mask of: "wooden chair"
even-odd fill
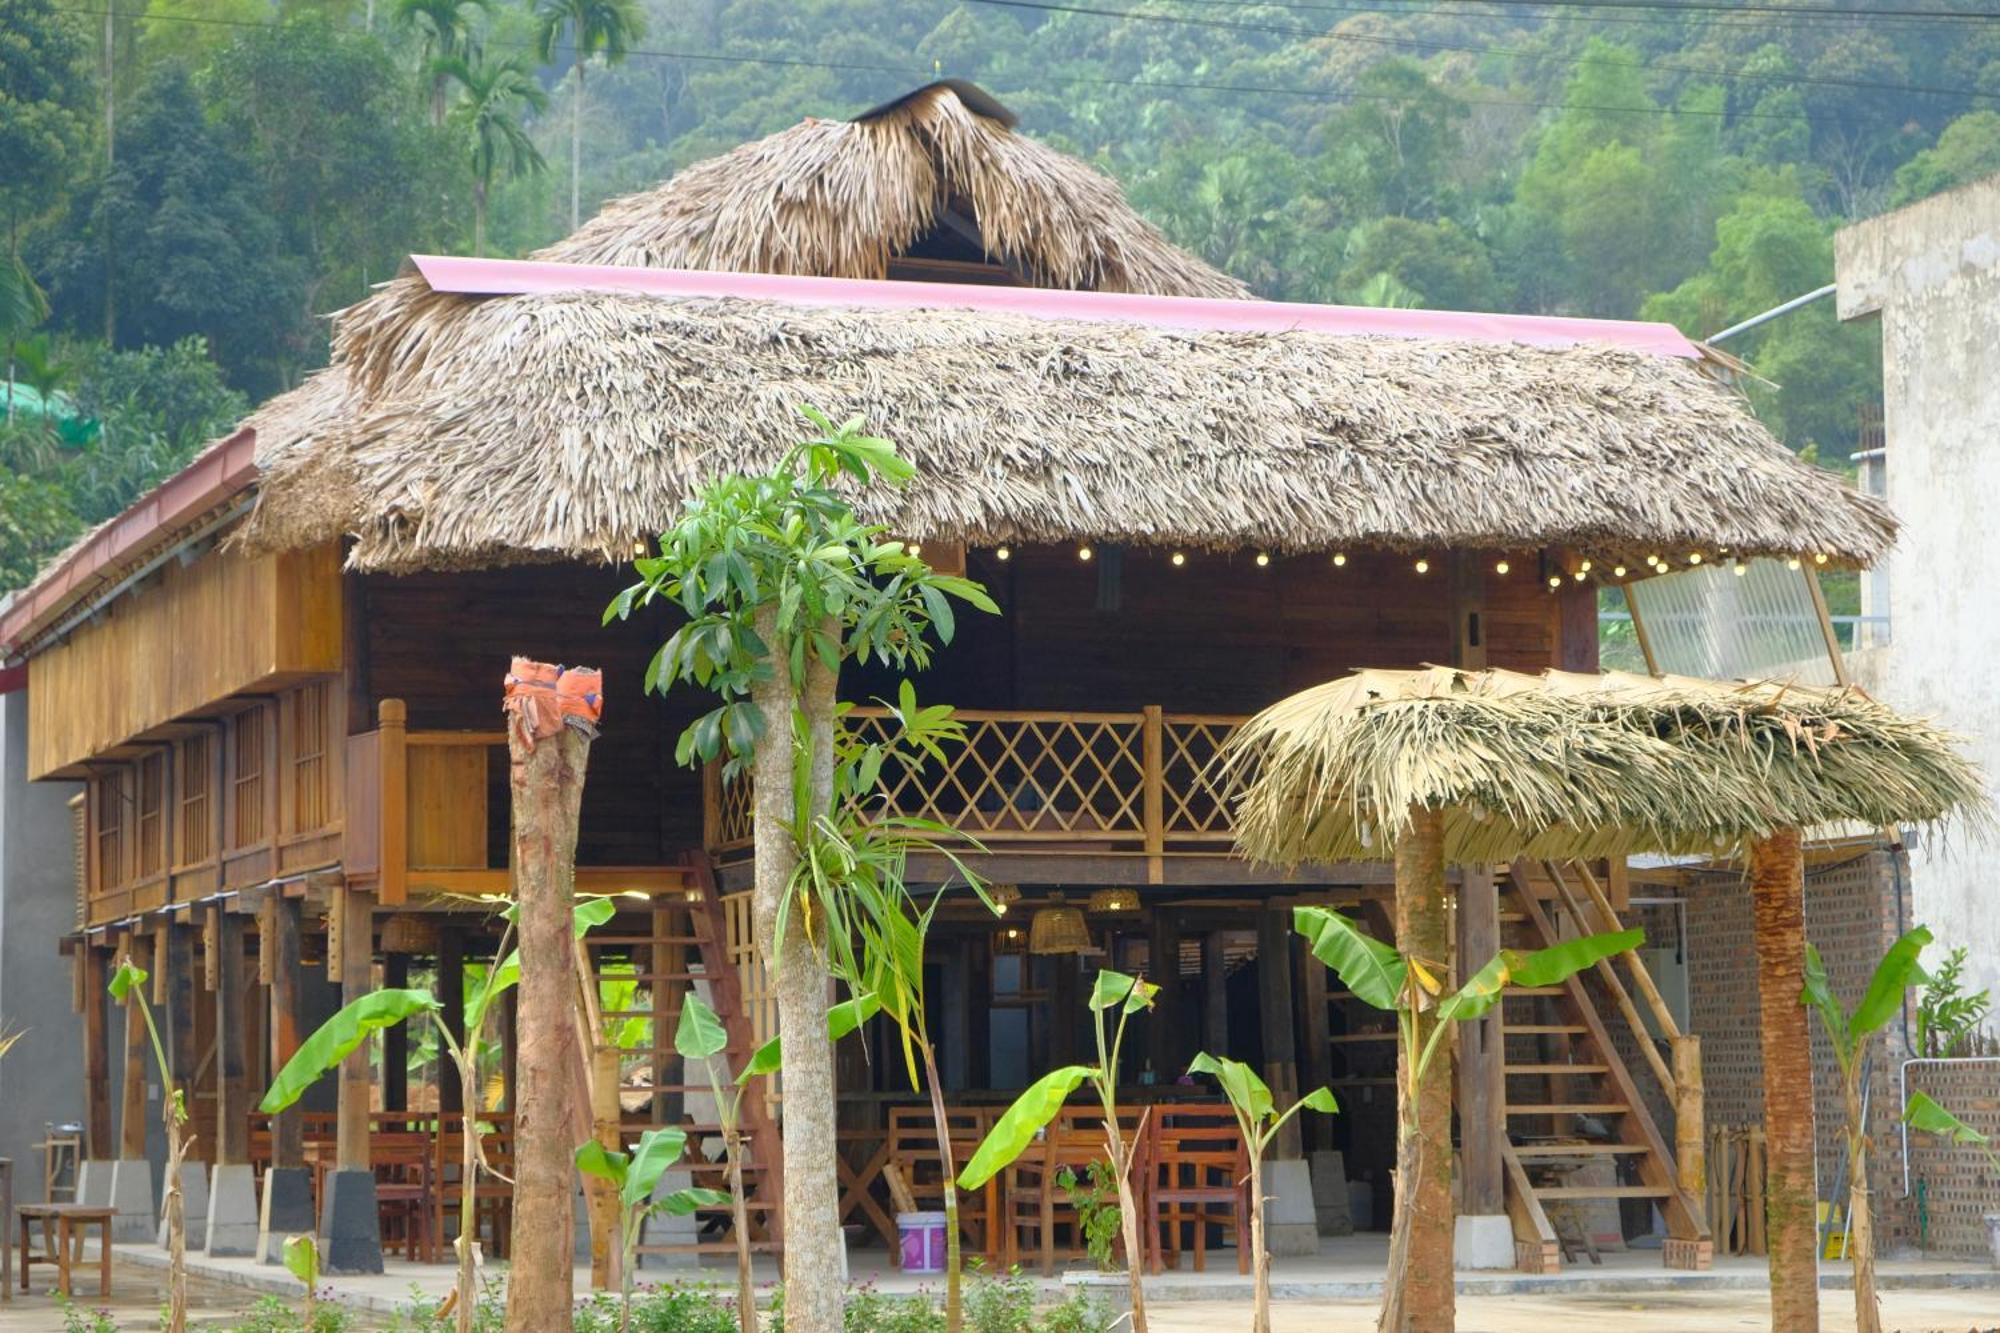
[[[441,1246],[437,1233],[436,1184],[436,1154],[433,1135],[404,1132],[379,1134],[370,1143],[370,1157],[376,1179],[376,1194],[385,1247],[400,1240],[407,1260],[437,1263]]]
[[[1208,1229],[1215,1225],[1235,1234],[1239,1273],[1250,1272],[1248,1157],[1239,1127],[1229,1109],[1159,1107],[1149,1130],[1149,1187],[1145,1201],[1150,1270],[1158,1274],[1168,1265],[1179,1268],[1183,1227],[1190,1229],[1195,1272],[1205,1271]]]
[[[943,1168],[939,1158],[935,1118],[929,1105],[890,1107],[887,1134],[888,1160],[897,1166],[918,1207],[942,1210],[944,1194]],[[997,1178],[976,1194],[960,1193],[959,1204],[961,1229],[967,1242],[977,1251],[997,1259],[1000,1251],[999,1234],[993,1223],[999,1188]],[[977,1148],[996,1117],[991,1108],[946,1107],[946,1121],[954,1162],[961,1170]]]
[[[438,1117],[435,1141],[436,1162],[434,1172],[437,1218],[436,1231],[441,1243],[456,1224],[465,1186],[462,1165],[462,1117],[455,1113]],[[504,1258],[511,1223],[512,1185],[490,1174],[484,1174],[473,1184],[475,1233],[488,1235],[485,1252],[489,1258]],[[481,1135],[481,1150],[489,1167],[510,1179],[513,1174],[513,1115],[508,1112],[487,1112],[476,1115],[476,1121],[492,1127]]]
[[[69,1203],[61,1204],[22,1204],[16,1210],[19,1221],[20,1290],[29,1291],[32,1267],[39,1262],[57,1268],[57,1282],[54,1290],[66,1296],[74,1294],[72,1272],[82,1264],[84,1238],[92,1226],[99,1228],[99,1296],[106,1299],[111,1295],[112,1225],[115,1209]],[[33,1224],[39,1221],[42,1232],[42,1251],[38,1254],[32,1240]]]
[[[1059,1252],[1069,1259],[1085,1253],[1080,1218],[1058,1180],[1065,1167],[1081,1178],[1092,1163],[1109,1160],[1102,1112],[1094,1108],[1065,1108],[1043,1133],[1041,1141],[1027,1150],[1005,1173],[999,1203],[1002,1222],[1002,1268],[1011,1268],[1021,1260],[1023,1233],[1031,1238],[1028,1251],[1037,1255],[1041,1273],[1054,1274],[1059,1232],[1066,1238]],[[1133,1168],[1133,1183],[1141,1215],[1145,1216],[1146,1138],[1140,1133]],[[1120,1109],[1120,1131],[1130,1140],[1144,1123],[1144,1111]]]

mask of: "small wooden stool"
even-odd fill
[[[110,1207],[92,1207],[76,1204],[42,1204],[21,1204],[16,1211],[20,1226],[20,1284],[23,1291],[29,1290],[31,1267],[38,1263],[53,1264],[57,1269],[56,1293],[72,1295],[72,1269],[81,1262],[83,1241],[92,1224],[100,1229],[99,1297],[111,1296],[111,1226],[116,1210]],[[42,1253],[36,1256],[31,1241],[34,1221],[42,1223]]]

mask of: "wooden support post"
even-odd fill
[[[217,1164],[247,1164],[249,1160],[248,1116],[251,1109],[251,1087],[247,1072],[247,997],[250,987],[246,973],[244,917],[234,913],[218,912],[215,921],[217,987],[215,995],[216,1124],[214,1134]]]
[[[294,1056],[301,1042],[301,989],[299,984],[301,931],[299,902],[275,894],[266,901],[260,930],[263,937],[261,952],[270,962],[270,1041],[269,1062],[275,1071]],[[272,1117],[272,1159],[274,1167],[304,1167],[302,1113],[296,1106]]]
[[[1327,981],[1331,971],[1311,956],[1307,942],[1295,932],[1293,939],[1295,972],[1299,985],[1303,1058],[1301,1087],[1308,1091],[1328,1086],[1333,1076]],[[1302,1116],[1306,1122],[1305,1137],[1311,1146],[1321,1150],[1335,1147],[1334,1126],[1327,1116]]]
[[[1225,938],[1221,930],[1210,930],[1202,939],[1203,1008],[1203,1049],[1213,1054],[1229,1051],[1228,1009],[1227,1004],[1228,983]],[[1160,1070],[1163,1080],[1172,1071]]]
[[[1765,1208],[1770,1279],[1772,1328],[1794,1333],[1815,1333],[1819,1326],[1818,1303],[1814,1098],[1809,1023],[1799,999],[1803,982],[1805,955],[1801,834],[1797,828],[1785,828],[1751,844],[1749,857],[1758,977],[1767,1159]]]
[[[118,1155],[123,1160],[146,1159],[148,1063],[151,1059],[146,1024],[139,1007],[145,1003],[144,988],[135,988],[126,1002]],[[152,965],[150,941],[135,933],[126,939],[126,952],[134,966],[150,971]]]
[[[455,1042],[463,1043],[465,1034],[464,1003],[464,938],[456,928],[446,925],[441,927],[436,959],[435,992],[441,1007],[440,1020]],[[464,1110],[459,1079],[446,1054],[440,1049],[435,1077],[438,1088],[440,1110],[449,1113]]]
[[[384,1110],[408,1110],[408,1082],[409,1024],[398,1023],[383,1031],[382,1105]],[[407,988],[409,976],[409,955],[402,953],[385,953],[383,957],[383,989],[402,989]]]
[[[1496,1006],[1483,1017],[1457,1024],[1459,1068],[1458,1099],[1462,1161],[1462,1212],[1470,1216],[1494,1216],[1504,1212],[1505,1056],[1500,1006]],[[1457,915],[1457,960],[1452,984],[1460,985],[1500,951],[1501,938],[1498,889],[1490,867],[1466,866],[1460,880]]]
[[[1147,883],[1162,884],[1164,877],[1164,731],[1162,706],[1146,704],[1142,711],[1142,818],[1147,866]]]
[[[575,851],[589,749],[595,730],[587,718],[558,714],[557,669],[516,657],[509,672],[506,701],[510,758],[511,842],[521,967],[519,1028],[524,1038],[517,1056],[520,1102],[515,1121],[514,1219],[506,1324],[517,1329],[566,1329],[571,1323],[573,1297],[575,1149],[570,1101],[576,1068],[582,1059],[576,1017],[577,982],[573,928]]]
[[[383,699],[378,707],[379,818],[379,851],[378,890],[383,906],[403,905],[407,898],[408,839],[408,788],[406,706],[402,699]]]
[[[108,951],[88,944],[81,947],[79,965],[82,969],[82,995],[85,1084],[85,1132],[84,1155],[87,1160],[106,1161],[114,1155],[109,1065],[107,967]]]
[[[1299,1095],[1296,1030],[1294,1019],[1293,956],[1290,910],[1265,908],[1257,913],[1258,949],[1257,967],[1264,1060],[1263,1075],[1279,1106],[1289,1107]],[[1273,1160],[1293,1160],[1304,1155],[1297,1116],[1292,1117],[1279,1132],[1266,1156]]]
[[[339,1073],[336,1127],[336,1164],[339,1171],[366,1171],[370,1169],[370,1106],[372,1091],[368,1043],[364,1043],[343,1061]],[[367,891],[344,885],[335,890],[335,926],[339,935],[339,974],[343,1004],[351,1004],[367,995],[372,988],[373,898]]]
[[[1157,1079],[1163,1084],[1171,1084],[1185,1068],[1186,1057],[1192,1053],[1182,1051],[1179,977],[1180,923],[1178,915],[1164,906],[1152,910],[1148,968],[1151,980],[1161,988],[1149,1018],[1147,1051],[1149,1062]]]
[[[1451,664],[1464,670],[1485,670],[1488,664],[1486,637],[1483,556],[1478,552],[1455,551],[1450,554],[1450,598],[1453,620],[1453,650]]]
[[[1699,1035],[1686,1034],[1674,1037],[1670,1043],[1674,1076],[1675,1152],[1678,1185],[1692,1206],[1703,1206],[1707,1196],[1707,1171],[1705,1157],[1705,1106]]]

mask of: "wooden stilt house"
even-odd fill
[[[90,1073],[78,1096],[93,1160],[137,1152],[141,1051],[103,1052],[103,970],[120,948],[151,948],[186,1019],[201,1150],[223,1161],[304,1157],[339,1109],[324,1101],[276,1136],[250,1112],[263,1079],[341,991],[428,978],[451,1007],[494,932],[465,896],[506,892],[506,782],[498,684],[511,654],[602,666],[608,701],[583,803],[578,888],[649,895],[591,942],[621,1071],[623,1124],[705,1123],[712,1112],[670,1049],[673,1020],[690,985],[710,987],[740,1055],[770,1028],[747,917],[749,810],[741,784],[674,765],[674,737],[706,703],[639,689],[663,625],[598,623],[630,560],[706,478],[769,464],[800,432],[799,403],[862,417],[918,464],[907,489],[858,497],[863,512],[987,585],[1004,614],[969,618],[918,691],[959,708],[970,736],[948,762],[893,778],[888,803],[974,832],[1007,914],[948,907],[933,937],[944,1081],[970,1132],[1043,1068],[1079,1053],[1091,973],[1101,964],[1147,972],[1165,988],[1131,1055],[1134,1097],[1199,1100],[1181,1074],[1201,1046],[1252,1059],[1281,1090],[1332,1084],[1347,1113],[1289,1134],[1280,1155],[1344,1154],[1313,1189],[1366,1229],[1388,1216],[1394,1026],[1335,991],[1289,935],[1292,904],[1336,901],[1379,919],[1390,867],[1364,859],[1271,878],[1230,854],[1232,822],[1206,768],[1239,721],[1282,696],[1361,666],[1596,670],[1599,587],[1702,555],[1867,564],[1893,533],[1882,507],[1786,453],[1672,328],[1614,322],[1269,305],[1159,236],[1104,178],[1027,137],[978,89],[945,82],[848,121],[812,120],[623,200],[527,263],[421,258],[337,323],[335,360],[56,563],[4,611],[0,640],[28,669],[31,777],[79,782],[76,962]],[[1658,1202],[1686,1263],[1702,1262],[1703,1220],[1674,1164],[1675,1127],[1650,1111],[1623,1016],[1567,995],[1519,1011],[1500,1097],[1462,1092],[1468,1145],[1605,1126],[1627,1164],[1576,1192]],[[900,1064],[857,1037],[842,1048],[847,1214],[866,1237],[893,1235],[884,1164],[926,1172]],[[388,1137],[460,1108],[392,1033],[374,1085],[341,1084]],[[1620,910],[1622,866],[1526,875],[1497,921],[1536,940],[1558,932],[1549,903],[1586,891]],[[1003,1190],[971,1207],[976,1246],[1034,1255],[1071,1239],[1013,1217]],[[1483,1175],[1468,1209],[1525,1212],[1533,1199]],[[846,682],[857,728],[880,725],[868,702],[893,682],[860,672]],[[511,1082],[505,1021],[486,1108],[503,1133]],[[760,1173],[777,1164],[770,1118],[759,1108],[753,1153]],[[719,1246],[720,1220],[648,1243]],[[783,1239],[761,1184],[758,1243]],[[439,1219],[456,1200],[441,1158],[433,1202]],[[228,1058],[202,1060],[203,1033],[224,1034]],[[482,1210],[504,1246],[505,1198]]]

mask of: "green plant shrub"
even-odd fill
[[[704,1286],[667,1284],[634,1292],[630,1326],[632,1333],[738,1333],[734,1301]],[[576,1311],[574,1333],[616,1333],[620,1325],[620,1301],[613,1293],[596,1293]]]
[[[1116,1181],[1110,1164],[1100,1159],[1089,1163],[1084,1176],[1080,1177],[1069,1167],[1062,1168],[1057,1175],[1057,1183],[1065,1192],[1071,1205],[1077,1212],[1087,1255],[1099,1271],[1108,1272],[1115,1270],[1115,1251],[1122,1224],[1122,1215],[1117,1199]]]
[[[360,1327],[354,1312],[332,1300],[330,1291],[321,1295],[313,1310],[311,1324],[307,1325],[297,1305],[274,1295],[261,1296],[247,1313],[228,1325],[229,1333],[351,1333]]]
[[[447,1295],[433,1296],[412,1284],[409,1301],[392,1315],[387,1326],[387,1333],[452,1333],[456,1328],[456,1312],[441,1313]],[[478,1298],[474,1304],[473,1333],[505,1333],[505,1290],[503,1281],[497,1277],[487,1277],[482,1281]]]

